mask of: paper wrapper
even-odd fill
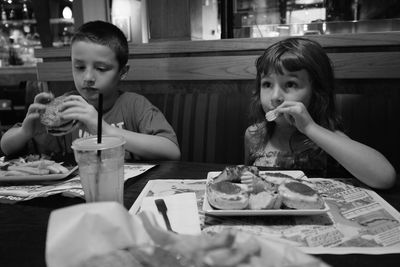
[[[208,257],[210,263],[209,251],[211,247],[215,247],[216,243],[228,240],[230,236],[217,237],[208,237],[197,235],[180,235],[168,232],[158,226],[154,216],[145,212],[133,216],[121,205],[115,202],[101,202],[77,205],[53,211],[50,217],[47,235],[46,252],[46,262],[48,267],[87,266],[83,264],[91,259],[112,253],[123,251],[133,247],[137,248],[153,246],[178,251],[180,255],[192,259],[197,258],[203,260]],[[329,266],[312,256],[305,254],[296,248],[289,245],[272,240],[261,239],[242,233],[237,233],[234,237],[239,246],[246,249],[256,242],[260,248],[255,261],[262,265],[247,265],[250,266]],[[98,264],[98,261],[95,266],[141,266],[131,264],[118,265],[114,259],[110,265]],[[182,264],[178,266],[202,266],[197,259],[195,263],[191,260],[190,265]],[[235,251],[234,256],[239,254]],[[130,254],[130,258],[134,257]]]

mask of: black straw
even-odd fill
[[[98,100],[98,110],[97,108],[98,113],[98,117],[97,134],[97,142],[99,145],[102,141],[102,124],[103,106],[103,97],[102,93],[99,93]],[[98,150],[97,153],[99,157],[101,154],[101,150]]]
[[[97,139],[97,143],[101,143],[102,133],[102,122],[103,104],[103,97],[102,93],[99,93],[98,100],[98,118]]]

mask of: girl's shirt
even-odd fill
[[[246,135],[249,154],[249,164],[261,167],[268,167],[274,169],[291,169],[302,170],[312,174],[323,175],[325,176],[328,169],[328,155],[314,143],[304,135],[298,132],[295,132],[292,137],[288,140],[290,149],[289,151],[285,151],[274,148],[272,149],[267,145],[269,140],[265,140],[266,128],[261,126],[257,128],[253,126],[251,129],[258,129],[254,131],[248,129]]]

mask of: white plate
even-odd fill
[[[0,182],[13,182],[22,181],[26,182],[33,181],[42,181],[59,180],[65,178],[71,174],[76,170],[78,169],[78,165],[73,167],[66,167],[70,170],[69,171],[68,173],[58,174],[38,175],[34,175],[14,176],[0,176]]]
[[[301,216],[306,215],[313,215],[324,214],[330,209],[324,201],[324,209],[282,209],[260,210],[247,210],[249,209],[241,210],[223,210],[215,209],[211,207],[207,199],[207,193],[206,191],[204,198],[202,210],[205,214],[211,215],[224,216],[258,216],[291,215]],[[309,180],[302,171],[288,171],[260,171],[260,176],[262,176],[266,173],[282,173],[291,176],[296,179],[305,180]],[[215,177],[221,173],[219,172],[209,172],[207,178],[207,183],[211,178]]]

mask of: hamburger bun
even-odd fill
[[[294,209],[320,209],[324,208],[324,203],[321,197],[317,193],[314,189],[303,183],[294,181],[290,181],[282,184],[279,186],[278,191],[282,198],[282,202],[286,207]]]
[[[61,118],[60,108],[66,97],[66,94],[61,96],[53,99],[53,100],[46,104],[46,108],[44,112],[40,114],[40,121],[46,128],[49,133],[56,136],[60,136],[69,133],[75,129],[79,121],[71,120],[65,120]]]
[[[209,184],[206,186],[207,194],[207,199],[210,205],[216,209],[227,210],[239,210],[247,208],[249,203],[249,195],[247,192],[247,186],[241,184],[233,183],[226,181],[222,181],[217,183]]]

